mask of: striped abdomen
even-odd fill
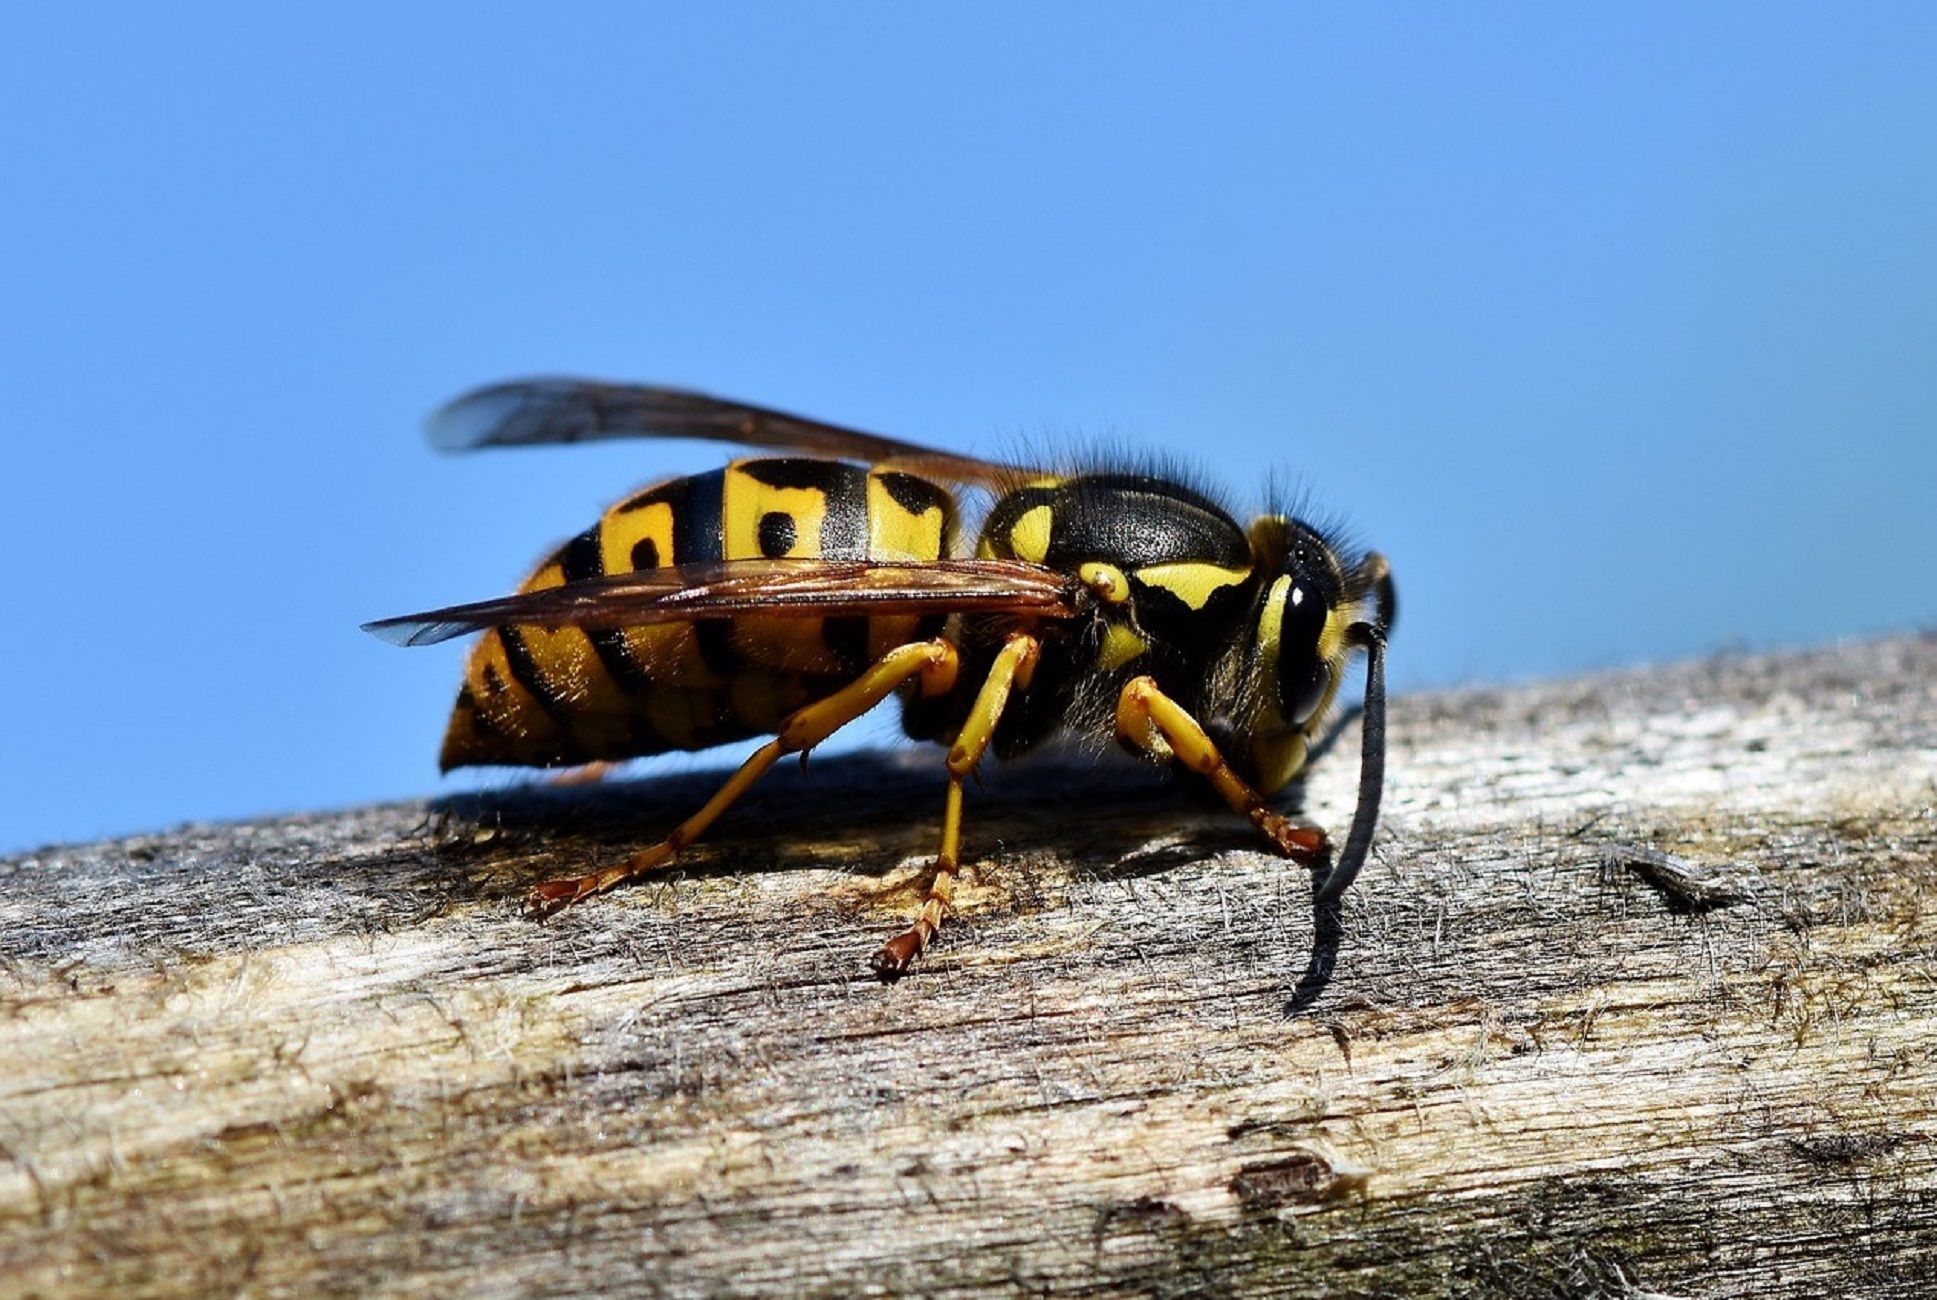
[[[754,618],[595,631],[522,627],[487,631],[472,651],[440,756],[442,768],[489,764],[552,766],[700,748],[774,731],[788,712],[850,680],[889,647],[939,631],[939,621],[908,618]],[[687,563],[766,557],[933,560],[942,557],[954,525],[954,504],[943,488],[906,473],[824,459],[738,460],[722,470],[659,483],[608,509],[596,526],[567,541],[519,589],[543,589],[577,579]]]

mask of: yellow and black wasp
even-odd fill
[[[446,451],[636,437],[702,438],[797,454],[736,460],[719,470],[664,481],[624,499],[546,559],[515,595],[365,625],[398,645],[424,645],[479,631],[443,742],[441,765],[579,766],[771,735],[702,807],[661,841],[598,873],[537,884],[528,902],[541,915],[666,865],[784,755],[805,752],[897,691],[907,734],[947,745],[941,841],[928,894],[914,921],[872,957],[877,972],[898,975],[923,953],[948,910],[960,859],[963,783],[988,748],[1008,759],[1061,732],[1117,741],[1138,755],[1198,772],[1282,854],[1319,866],[1328,856],[1324,832],[1292,823],[1267,803],[1300,772],[1354,650],[1367,654],[1358,805],[1342,852],[1316,892],[1321,907],[1336,902],[1364,862],[1376,824],[1384,774],[1384,644],[1395,615],[1394,584],[1382,555],[1350,553],[1334,535],[1285,514],[1263,514],[1244,526],[1206,494],[1160,474],[1103,469],[1059,475],[992,463],[684,390],[543,378],[481,388],[440,409],[428,423],[432,442]],[[971,555],[958,554],[959,502],[946,484],[991,494]]]

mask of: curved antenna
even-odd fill
[[[1347,643],[1367,650],[1365,694],[1361,712],[1362,744],[1358,802],[1351,828],[1336,865],[1314,893],[1314,908],[1321,914],[1336,905],[1364,864],[1376,827],[1382,798],[1385,745],[1385,704],[1384,655],[1387,637],[1397,612],[1396,591],[1387,559],[1377,552],[1366,555],[1362,570],[1370,579],[1374,601],[1373,621],[1352,624],[1345,633]]]
[[[1322,909],[1334,904],[1348,888],[1364,863],[1377,823],[1382,798],[1385,737],[1384,631],[1372,624],[1358,623],[1347,629],[1347,638],[1368,651],[1365,699],[1362,714],[1362,748],[1358,803],[1346,842],[1337,863],[1315,895],[1315,907]]]

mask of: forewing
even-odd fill
[[[891,462],[909,472],[954,482],[990,486],[1009,481],[1025,471],[753,405],[674,388],[618,384],[565,378],[538,378],[491,385],[464,394],[433,413],[425,424],[430,443],[444,451],[646,437],[685,438],[718,441],[875,463]]]
[[[412,646],[433,644],[498,626],[621,628],[754,613],[767,617],[829,617],[1001,612],[1049,618],[1068,617],[1076,612],[1077,583],[1057,570],[1018,561],[970,559],[917,562],[764,559],[702,563],[604,576],[484,601],[370,622],[363,629],[395,645]]]

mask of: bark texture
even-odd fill
[[[609,861],[684,815],[716,779],[692,774],[589,789],[527,789],[46,850],[0,864],[0,1291],[248,1294],[776,1293],[1928,1295],[1937,1253],[1937,638],[1394,700],[1386,824],[1336,928],[1313,916],[1308,874],[1257,850],[1247,826],[1134,770],[1050,761],[998,771],[970,798],[962,913],[915,976],[884,987],[864,961],[913,904],[940,810],[939,750],[776,772],[674,875],[532,923],[517,904],[535,879]],[[1341,835],[1352,811],[1355,729],[1303,791],[1307,815]]]

